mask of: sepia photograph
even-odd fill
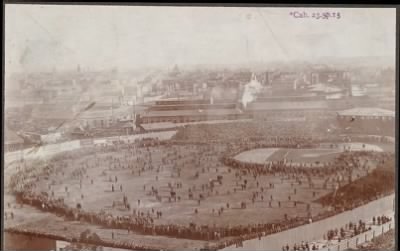
[[[211,251],[319,251],[396,250],[396,162],[396,93],[397,89],[396,40],[396,7],[295,6],[132,5],[38,4],[6,3],[4,12],[3,125],[2,250],[34,251],[163,251],[186,250]]]

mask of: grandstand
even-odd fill
[[[395,130],[395,111],[387,110],[379,108],[354,108],[352,109],[344,110],[337,113],[337,119],[338,123],[342,130],[348,133],[361,133],[366,134],[377,135],[394,136]]]
[[[215,103],[213,101],[205,99],[195,100],[189,100],[185,99],[183,100],[161,100],[157,101],[145,111],[138,115],[138,120],[139,124],[160,123],[182,123],[215,120],[228,120],[243,119],[249,117],[249,116],[239,109],[239,105],[233,102],[229,102],[225,100],[216,100]]]

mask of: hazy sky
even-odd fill
[[[319,9],[291,8],[195,7],[152,7],[120,6],[73,6],[29,5],[6,5],[5,20],[6,72],[14,71],[51,69],[55,66],[59,69],[75,67],[79,64],[84,68],[89,67],[93,69],[107,67],[132,68],[142,66],[164,66],[191,64],[225,64],[245,63],[249,61],[302,60],[312,60],[327,56],[347,57],[360,56],[390,56],[395,58],[395,9],[349,9],[323,8]],[[294,18],[288,14],[295,10],[309,12],[340,12],[342,18],[323,20]]]

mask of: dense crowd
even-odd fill
[[[227,142],[249,140],[264,138],[271,138],[276,139],[288,137],[292,139],[296,138],[301,139],[311,139],[314,137],[323,136],[327,137],[326,132],[315,130],[316,127],[314,123],[307,121],[299,121],[294,123],[290,121],[269,121],[265,123],[250,122],[215,124],[207,124],[189,125],[180,129],[174,137],[177,140],[188,140],[198,142],[220,141]]]
[[[346,152],[335,158],[334,161],[323,163],[315,164],[297,163],[297,165],[292,164],[291,162],[281,161],[270,162],[261,164],[253,163],[248,163],[235,159],[236,154],[242,151],[248,150],[248,146],[243,149],[239,149],[227,155],[221,160],[227,165],[240,170],[245,173],[252,173],[255,177],[261,175],[270,175],[277,174],[285,176],[289,175],[299,180],[302,178],[306,177],[311,187],[313,186],[313,181],[316,177],[325,179],[323,186],[326,189],[330,187],[335,188],[336,186],[339,188],[352,182],[356,177],[361,179],[360,174],[366,175],[371,172],[374,172],[370,164],[375,163],[378,167],[385,164],[385,160],[387,165],[393,165],[389,160],[393,160],[393,154],[389,153],[368,151],[360,151]],[[256,147],[270,147],[270,145],[259,145]],[[347,205],[341,205],[342,207],[352,205],[347,201]],[[369,196],[367,192],[363,196]],[[332,204],[339,206],[336,202]]]
[[[320,202],[324,205],[331,205],[340,208],[352,208],[354,204],[361,203],[365,201],[371,201],[376,199],[381,195],[393,193],[395,185],[395,168],[394,170],[395,162],[395,155],[392,153],[374,153],[371,158],[377,163],[377,167],[369,173],[369,174],[339,188],[335,196],[329,194],[319,199]]]
[[[56,156],[46,163],[40,162],[32,164],[33,168],[21,168],[17,175],[10,177],[9,186],[14,192],[19,202],[31,205],[41,210],[54,213],[72,220],[79,220],[103,226],[107,228],[120,229],[150,235],[159,235],[189,239],[220,241],[218,245],[209,249],[218,249],[232,245],[240,246],[244,240],[261,237],[331,216],[345,209],[338,208],[334,211],[324,213],[311,218],[289,217],[279,223],[263,223],[226,227],[207,225],[197,225],[192,223],[187,226],[175,224],[155,224],[157,219],[164,217],[162,211],[140,211],[134,209],[130,202],[124,199],[123,206],[134,211],[132,215],[124,216],[113,215],[104,211],[96,212],[85,211],[80,205],[71,205],[65,202],[63,198],[56,198],[46,192],[38,193],[36,188],[39,178],[48,179],[52,173],[63,173],[63,169],[67,168],[66,160],[90,154],[95,156],[96,162],[91,164],[84,163],[70,174],[76,179],[91,178],[87,176],[87,168],[96,168],[100,162],[108,163],[110,169],[123,168],[131,169],[133,174],[140,176],[142,172],[150,170],[158,172],[165,165],[176,165],[172,168],[174,175],[180,176],[181,168],[187,165],[194,165],[201,166],[205,163],[214,167],[218,164],[215,155],[222,155],[221,161],[226,165],[257,176],[275,174],[284,176],[291,175],[301,182],[300,178],[306,177],[312,187],[312,176],[326,178],[325,185],[330,184],[340,183],[342,179],[334,180],[339,172],[351,181],[353,169],[367,169],[365,162],[360,160],[367,158],[383,164],[389,158],[388,154],[371,152],[354,152],[343,154],[333,162],[325,163],[320,166],[314,166],[300,165],[295,167],[283,161],[279,161],[261,165],[241,162],[231,157],[242,151],[259,147],[313,147],[326,140],[331,142],[330,136],[317,135],[308,122],[283,125],[273,123],[259,124],[243,122],[234,124],[195,125],[186,127],[179,131],[175,138],[170,141],[162,141],[155,139],[146,139],[134,144],[117,144],[60,154]],[[186,158],[173,148],[178,144],[191,144],[190,140],[196,143],[197,157]],[[162,160],[162,166],[155,166],[152,161],[152,146],[165,147],[171,151]],[[179,199],[175,192],[179,190],[179,184],[169,184],[172,193],[168,196],[170,201]],[[122,185],[117,185],[117,177],[110,177],[110,181],[114,181],[111,186],[112,191],[119,189],[123,190]],[[150,194],[160,200],[159,190],[155,187],[151,187]],[[121,158],[112,157],[112,152],[120,152],[126,150],[126,154]],[[101,158],[96,154],[111,153],[107,158]],[[212,142],[222,142],[227,146],[221,148]],[[359,206],[362,201],[345,208]],[[203,189],[212,191],[212,185]],[[210,167],[202,169],[205,173]],[[68,186],[64,189],[68,193]],[[237,171],[238,176],[242,175]],[[189,198],[191,193],[189,189]]]
[[[210,240],[219,240],[228,237],[266,235],[304,224],[309,220],[302,218],[294,218],[282,223],[277,223],[259,224],[243,226],[225,227],[198,226],[192,223],[189,227],[171,224],[165,225],[154,225],[151,215],[145,215],[143,212],[136,215],[120,217],[102,212],[100,213],[86,212],[77,208],[72,208],[65,204],[62,199],[53,200],[43,194],[19,193],[16,194],[18,202],[30,205],[44,211],[51,212],[64,217],[69,220],[79,220],[103,226],[108,228],[119,229],[123,229],[149,235],[161,235],[187,239]]]

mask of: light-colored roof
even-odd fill
[[[124,95],[136,95],[138,91],[136,90],[138,89],[137,86],[125,86],[124,89]]]
[[[249,104],[247,109],[250,110],[290,110],[309,109],[325,109],[329,107],[325,101],[300,101],[298,102],[261,102],[253,103]]]
[[[323,84],[317,84],[311,87],[311,91],[322,92],[328,93],[337,92],[341,92],[342,90],[340,88],[332,86],[328,86]]]
[[[249,119],[236,119],[234,120],[213,120],[203,121],[191,122],[179,123],[165,122],[142,124],[141,125],[145,130],[164,129],[174,129],[178,127],[189,125],[204,124],[213,124],[230,123],[249,122],[253,120]]]
[[[169,129],[177,127],[178,126],[174,123],[168,122],[161,122],[159,123],[141,124],[142,127],[146,130],[166,129]]]
[[[113,116],[118,117],[131,115],[133,112],[133,108],[130,106],[124,106],[119,108],[113,109],[110,108],[101,110],[89,110],[82,113],[79,117],[83,119],[103,118],[109,118]]]
[[[387,116],[394,117],[395,115],[395,111],[378,108],[354,108],[350,109],[338,112],[339,115],[346,116]]]
[[[135,127],[135,124],[131,122],[126,122],[128,123],[123,123],[122,127],[125,128],[130,128]]]
[[[215,109],[203,110],[200,109],[196,110],[183,110],[161,111],[151,111],[145,112],[140,115],[143,117],[158,117],[177,116],[216,116],[241,114],[242,113],[238,110],[234,109]]]

